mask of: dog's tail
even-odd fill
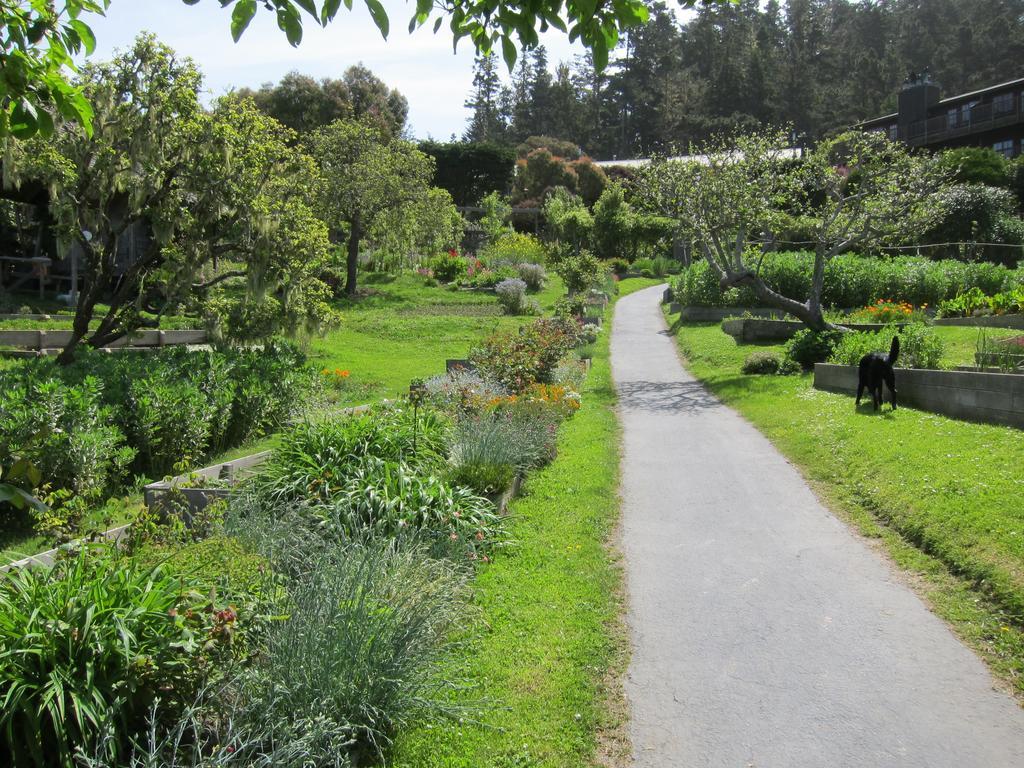
[[[898,358],[900,349],[899,336],[897,335],[893,338],[888,358],[888,362],[890,366],[894,365]]]

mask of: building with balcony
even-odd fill
[[[885,131],[892,140],[900,139],[912,147],[924,147],[933,150],[968,146],[989,147],[1008,158],[1024,154],[1024,77],[964,94],[942,98],[939,85],[932,81],[927,72],[908,78],[899,94],[897,112],[868,120],[857,125],[860,129]]]

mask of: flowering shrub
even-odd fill
[[[874,303],[862,308],[850,314],[849,319],[856,322],[878,323],[883,324],[894,322],[907,322],[914,318],[923,319],[924,312],[927,308],[927,302],[917,309],[909,303],[904,301],[899,302],[886,299],[879,299]]]
[[[579,326],[575,321],[556,318],[538,320],[516,332],[499,332],[488,338],[483,345],[473,350],[470,355],[471,361],[484,376],[493,379],[513,393],[522,393],[535,383],[550,383],[553,372],[561,359],[567,355],[579,342]]]
[[[427,401],[437,407],[450,413],[461,413],[481,410],[488,403],[508,395],[507,389],[498,383],[481,376],[478,372],[459,367],[444,375],[432,377],[424,382]]]
[[[504,234],[495,240],[487,244],[480,252],[480,258],[492,268],[503,265],[510,265],[523,262],[541,263],[545,261],[547,251],[544,245],[534,236],[513,231]]]

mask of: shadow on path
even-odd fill
[[[698,382],[659,382],[638,380],[620,382],[617,386],[621,407],[628,410],[681,413],[691,413],[719,406],[720,402]]]

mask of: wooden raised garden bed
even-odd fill
[[[983,372],[910,369],[896,369],[897,403],[960,419],[1009,426],[1024,429],[1024,376],[1012,374]],[[814,370],[814,387],[821,390],[855,395],[858,381],[858,367],[818,363]]]
[[[207,332],[203,330],[144,330],[133,335],[124,337],[104,347],[106,349],[132,348],[133,349],[183,345],[205,344],[207,340]],[[0,346],[18,348],[24,350],[37,351],[60,350],[70,342],[73,332],[69,330],[0,330]]]
[[[144,488],[144,500],[146,507],[152,510],[159,510],[168,499],[172,498],[185,504],[191,512],[200,511],[214,501],[226,498],[232,491],[232,487],[242,479],[255,473],[256,468],[263,464],[271,454],[269,450],[237,459],[203,468],[169,479],[148,484]]]

